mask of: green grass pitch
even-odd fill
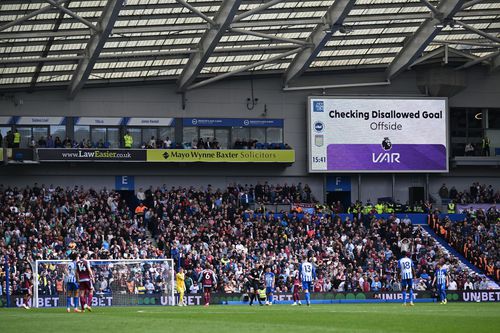
[[[452,332],[492,333],[500,331],[500,303],[449,303],[445,305],[425,303],[420,303],[412,307],[404,307],[400,304],[346,304],[302,306],[276,305],[269,307],[247,306],[173,307],[128,307],[94,308],[93,313],[66,313],[64,308],[50,309],[0,309],[0,333],[56,332],[73,333],[81,332],[92,333],[96,332],[119,333],[139,332],[143,333],[166,332],[182,333],[195,331],[204,333],[219,332],[241,333],[250,332],[284,332],[288,333],[337,332],[425,332],[439,333]]]

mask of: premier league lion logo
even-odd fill
[[[392,144],[389,138],[387,137],[385,137],[381,144],[384,150],[387,151],[388,151],[392,149]]]

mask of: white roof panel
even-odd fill
[[[158,77],[176,80],[191,56],[187,50],[197,51],[198,44],[209,27],[206,21],[174,0],[129,0],[121,10],[112,33],[106,41],[89,79],[93,82],[118,79],[139,80]],[[23,85],[29,86],[42,56],[49,58],[40,69],[38,84],[68,84],[79,60],[84,54],[91,35],[91,30],[81,22],[67,15],[58,22],[61,13],[55,7],[24,22],[0,31],[0,88]],[[416,32],[421,23],[431,15],[429,9],[418,0],[358,0],[344,22],[343,33],[336,31],[309,67],[328,70],[371,67],[388,65],[402,48],[405,41]],[[321,27],[322,19],[328,9],[336,1],[302,0],[280,2],[264,10],[249,16],[231,26],[238,28],[255,31],[284,38],[306,41],[315,27]],[[215,75],[237,69],[293,49],[299,46],[286,41],[226,31],[222,36],[215,50],[208,59],[202,73]],[[462,21],[495,37],[500,37],[500,1],[485,0],[455,15]],[[5,0],[0,2],[0,26],[18,19],[30,12],[49,5],[43,1]],[[77,14],[96,25],[106,5],[107,0],[72,0],[68,7]],[[442,41],[457,41],[462,40],[477,43],[494,44],[489,40],[465,29],[445,27],[436,39]],[[190,4],[212,19],[221,5],[221,0],[188,0]],[[294,55],[251,69],[256,73],[270,71],[286,71]],[[478,56],[497,50],[495,47],[453,44],[452,46]],[[260,7],[264,1],[242,1],[238,14]],[[425,49],[425,53],[434,49],[441,44],[430,44]],[[170,51],[180,51],[174,55]]]

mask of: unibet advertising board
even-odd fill
[[[447,127],[448,117],[447,98],[379,98],[347,97],[321,97],[308,97],[308,122],[309,172],[425,172],[448,172],[448,156],[447,149],[448,131]]]

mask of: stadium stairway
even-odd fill
[[[433,238],[437,243],[439,248],[444,252],[448,254],[457,258],[460,262],[460,267],[464,270],[469,272],[469,273],[473,272],[480,275],[484,275],[484,272],[483,272],[470,262],[462,255],[452,247],[444,240],[435,233],[429,225],[421,225],[427,235]],[[498,284],[489,278],[488,278],[490,285],[495,285],[496,288],[499,288]]]

